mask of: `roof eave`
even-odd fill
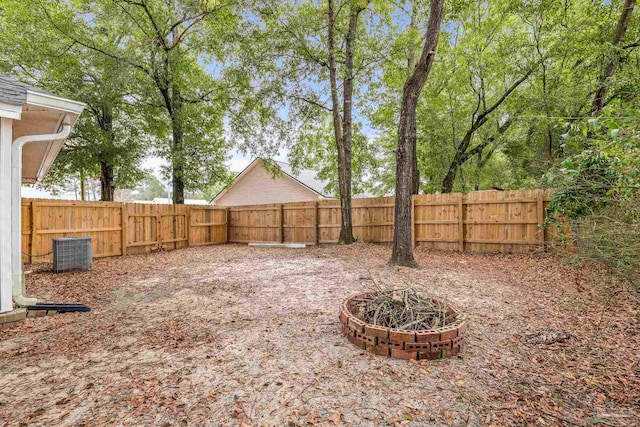
[[[26,104],[60,111],[76,115],[76,116],[80,115],[87,105],[83,103],[43,93],[28,90]]]
[[[0,102],[0,117],[6,118],[14,120],[20,120],[22,113],[22,106],[10,103]]]
[[[73,127],[79,116],[85,108],[87,104],[80,102],[71,100],[48,94],[27,90],[27,96],[26,105],[44,108],[48,110],[54,110],[64,115],[61,119],[58,127],[63,124],[69,124]],[[43,179],[61,149],[66,138],[59,140],[52,140],[49,144],[47,151],[40,164],[35,181],[31,179],[27,181],[38,182]]]

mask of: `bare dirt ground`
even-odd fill
[[[18,326],[0,331],[0,425],[63,426],[125,425],[264,426],[351,425],[355,426],[508,425],[640,425],[640,307],[637,294],[586,270],[579,271],[549,255],[482,255],[418,252],[419,270],[386,267],[389,247],[359,244],[349,247],[332,246],[303,249],[267,249],[228,245],[96,261],[94,271],[54,276],[43,265],[27,275],[28,293],[49,301],[87,303],[94,311],[28,320]],[[368,277],[394,284],[411,283],[453,303],[471,318],[463,356],[439,361],[406,362],[361,352],[340,335],[337,316],[340,300],[367,287]],[[523,342],[523,337],[546,328],[556,328],[574,336],[564,343],[534,345]]]

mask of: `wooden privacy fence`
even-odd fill
[[[23,199],[22,206],[22,241],[23,261],[29,263],[51,261],[52,239],[59,237],[92,236],[94,257],[103,257],[146,253],[155,250],[169,250],[194,246],[227,243],[227,209],[208,206],[190,205],[169,205],[130,203],[86,202],[51,200]]]
[[[414,246],[441,250],[519,252],[542,246],[555,233],[540,227],[545,218],[545,209],[550,197],[544,190],[522,190],[518,191],[485,191],[463,194],[428,194],[414,196],[412,202],[413,215],[412,232]],[[323,200],[312,202],[229,207],[229,228],[228,243],[265,242],[299,242],[312,244],[337,243],[340,234],[341,214],[339,200]],[[394,197],[352,199],[353,228],[355,237],[360,241],[380,243],[392,241],[394,213]]]
[[[156,250],[169,250],[195,246],[229,243],[272,242],[319,244],[337,242],[340,234],[341,214],[339,201],[334,199],[294,203],[225,207],[190,205],[165,205],[130,203],[79,202],[73,201],[23,199],[22,212],[24,262],[49,261],[53,237],[92,236],[94,257],[102,257],[145,253]],[[413,215],[412,234],[414,246],[443,250],[490,252],[519,252],[544,247],[546,241],[555,238],[557,230],[539,227],[544,222],[549,196],[544,190],[522,190],[518,191],[485,191],[463,194],[431,194],[414,196],[412,202]],[[355,237],[362,242],[386,243],[393,241],[394,197],[353,199],[353,224]]]

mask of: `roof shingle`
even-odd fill
[[[53,94],[22,82],[12,77],[2,73],[0,73],[0,102],[22,106],[26,104],[27,96],[28,91],[52,95],[57,96]]]
[[[301,169],[295,174],[290,164],[283,162],[279,161],[275,161],[283,172],[310,189],[322,196],[327,198],[325,188],[328,183],[320,180],[316,178],[316,172],[311,170],[305,169]]]

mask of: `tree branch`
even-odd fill
[[[325,110],[329,112],[333,112],[333,109],[328,107],[325,105],[317,101],[302,96],[296,95],[284,95],[290,98],[305,102]]]
[[[519,85],[526,81],[531,74],[541,65],[542,61],[539,61],[531,68],[521,77],[512,84],[495,103],[481,113],[477,118],[471,130],[472,132],[476,130],[485,123],[489,115],[499,107]]]
[[[640,46],[640,41],[639,41],[623,46],[623,49],[633,49]]]
[[[114,1],[130,18],[147,37],[151,37],[150,36],[145,29],[139,22],[130,12],[128,9],[121,4],[123,2],[129,4],[133,4],[129,1],[125,0],[114,0]]]
[[[193,20],[190,24],[186,26],[180,34],[176,38],[171,45],[168,50],[172,50],[173,49],[180,44],[182,40],[189,30],[195,25],[203,20],[209,15],[216,11],[220,8],[215,8],[205,12],[204,12],[194,17],[185,19],[179,24]],[[172,31],[177,27],[172,26]]]
[[[607,90],[606,82],[614,76],[615,70],[621,59],[619,52],[616,52],[614,56],[609,62],[600,77],[598,83],[598,88],[592,102],[591,113],[595,116],[599,116],[603,108]],[[613,39],[612,44],[615,47],[621,44],[624,38],[637,0],[625,0],[623,7]]]
[[[156,34],[162,46],[165,51],[169,50],[165,39],[165,35],[162,34],[152,14],[147,5],[146,0],[139,2],[136,1],[122,0],[128,3],[141,7],[144,11],[153,27]]]
[[[124,62],[135,68],[139,69],[149,76],[152,73],[147,68],[140,64],[133,62],[129,58],[120,56],[94,45],[93,43],[90,44],[81,40],[74,36],[61,29],[53,19],[44,5],[43,4],[42,9],[49,22],[53,27],[57,31],[72,41],[86,48],[100,53],[106,56],[119,61]]]
[[[503,135],[513,123],[517,120],[517,116],[514,115],[509,117],[498,129],[498,133],[491,136],[481,143],[472,149],[467,152],[463,157],[463,162],[477,154],[481,153],[486,147],[497,139],[497,137]]]

